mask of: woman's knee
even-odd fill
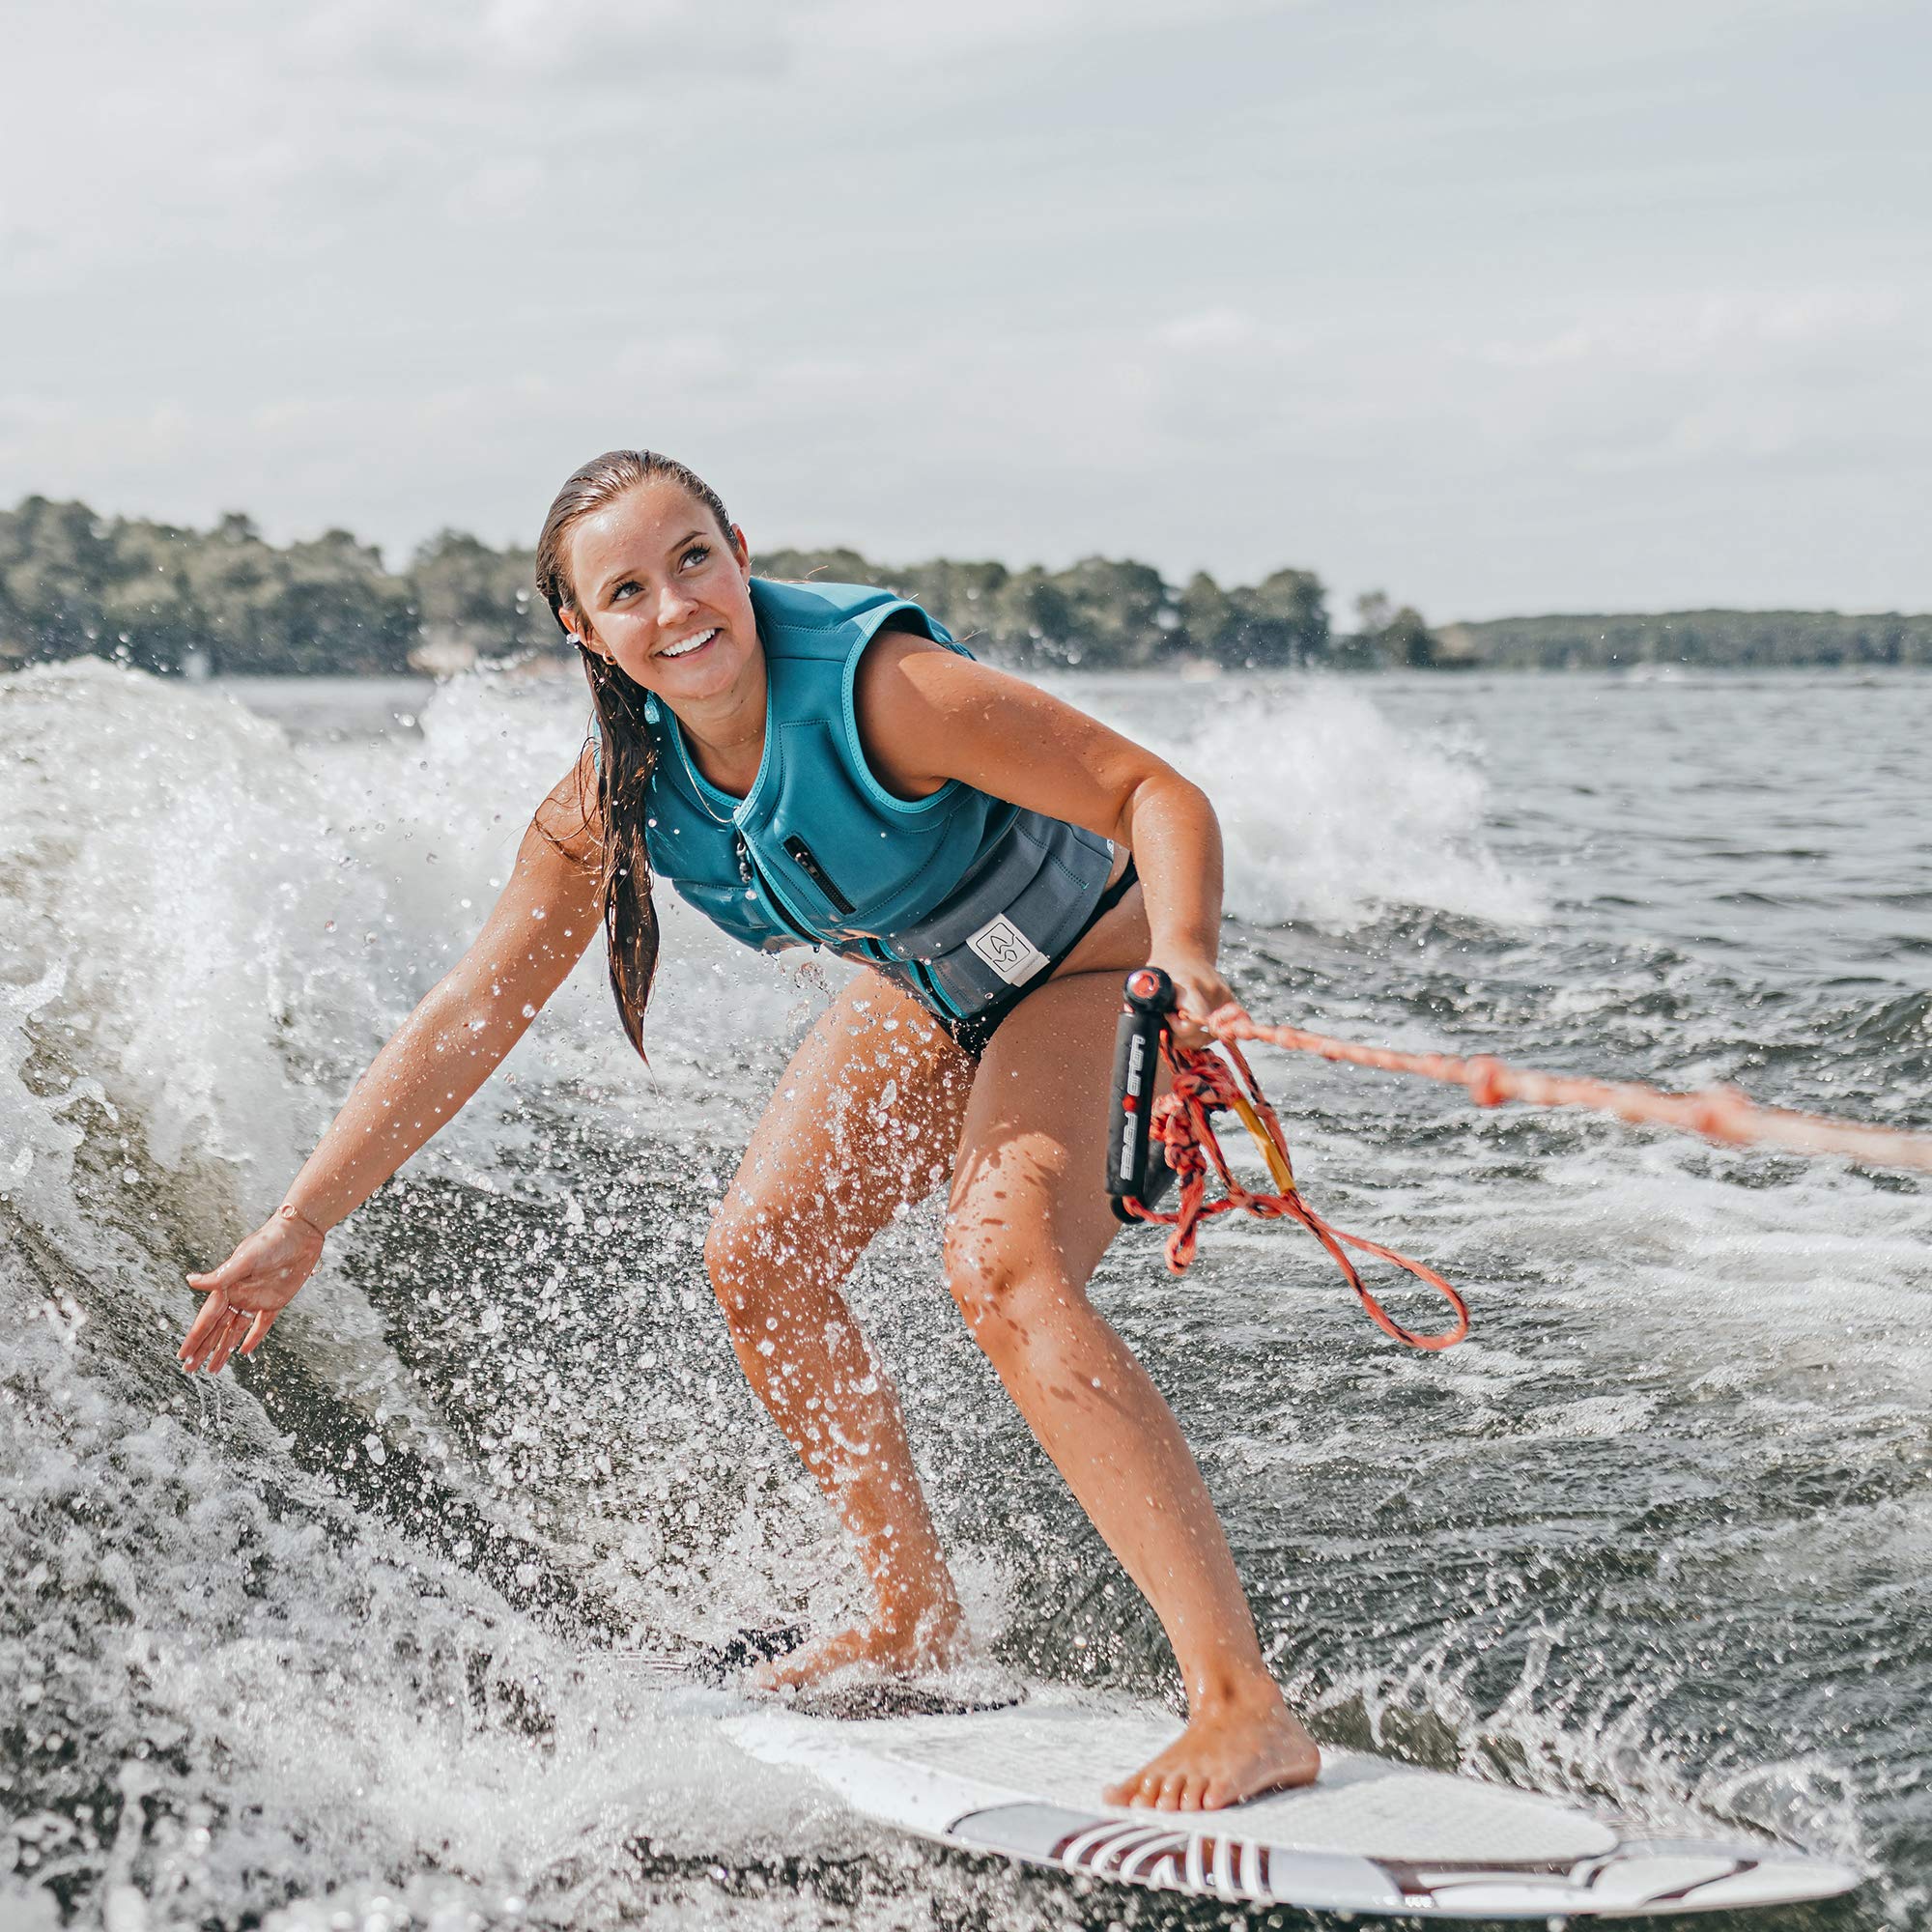
[[[729,1195],[715,1212],[705,1238],[703,1254],[708,1279],[729,1324],[736,1326],[762,1318],[774,1297],[778,1279],[775,1233],[768,1213]]]
[[[945,1246],[945,1272],[949,1290],[976,1343],[997,1362],[1006,1354],[1023,1351],[1070,1291],[1055,1270],[1033,1265],[1028,1258],[980,1231],[949,1229]]]
[[[715,1213],[704,1243],[704,1261],[712,1289],[732,1329],[751,1328],[763,1332],[781,1321],[800,1319],[833,1298],[853,1258],[829,1231],[737,1195],[728,1193]]]

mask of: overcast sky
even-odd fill
[[[1096,551],[1247,582],[1286,562],[1320,570],[1338,600],[1379,585],[1435,617],[1729,604],[1932,609],[1931,8],[1868,0],[14,0],[0,105],[0,503],[36,492],[185,523],[245,508],[277,539],[347,525],[397,560],[441,526],[528,544],[563,474],[608,445],[666,447],[709,475],[757,543],[848,542],[887,561],[951,554],[1059,564]]]

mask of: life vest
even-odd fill
[[[899,799],[879,782],[863,755],[853,692],[860,655],[889,619],[968,657],[972,655],[918,606],[882,589],[816,582],[796,585],[753,578],[750,595],[766,659],[768,696],[764,755],[751,791],[741,799],[711,784],[696,768],[672,712],[653,699],[646,712],[658,753],[646,799],[646,846],[653,872],[733,938],[764,950],[809,943],[866,962],[898,982],[942,1019],[967,1019],[1002,1003],[1044,973],[1081,932],[1105,889],[1115,853],[1108,839],[952,781],[925,799]]]

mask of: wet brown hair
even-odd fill
[[[737,548],[729,518],[719,494],[686,466],[654,450],[623,449],[606,452],[576,469],[557,493],[544,521],[535,554],[535,582],[557,621],[578,644],[592,696],[599,752],[594,808],[602,832],[603,918],[611,982],[626,1036],[642,1056],[642,1022],[657,966],[659,939],[645,838],[645,799],[657,753],[645,718],[649,693],[570,632],[564,610],[581,612],[569,572],[570,536],[579,523],[653,479],[670,481],[686,491],[711,514],[727,545]],[[592,799],[582,799],[584,823],[591,822]]]

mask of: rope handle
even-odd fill
[[[1436,1271],[1383,1245],[1334,1228],[1310,1207],[1298,1187],[1281,1125],[1237,1045],[1224,1038],[1218,1051],[1178,1047],[1172,1037],[1173,986],[1159,968],[1143,968],[1128,977],[1118,1037],[1106,1184],[1121,1218],[1170,1227],[1165,1255],[1170,1272],[1179,1276],[1195,1258],[1201,1229],[1212,1216],[1239,1209],[1262,1219],[1293,1219],[1320,1240],[1377,1325],[1398,1342],[1426,1350],[1443,1350],[1463,1339],[1470,1329],[1466,1306],[1458,1291]],[[1388,1263],[1439,1292],[1454,1313],[1450,1327],[1431,1335],[1412,1330],[1394,1320],[1367,1287],[1345,1246]],[[1273,1193],[1250,1190],[1232,1173],[1212,1123],[1214,1112],[1234,1112],[1254,1139],[1276,1187]],[[1149,1154],[1157,1146],[1180,1186],[1179,1200],[1171,1213],[1152,1206]],[[1153,1045],[1174,1076],[1170,1094],[1154,1103]],[[1222,1184],[1219,1198],[1207,1198],[1209,1170]]]

